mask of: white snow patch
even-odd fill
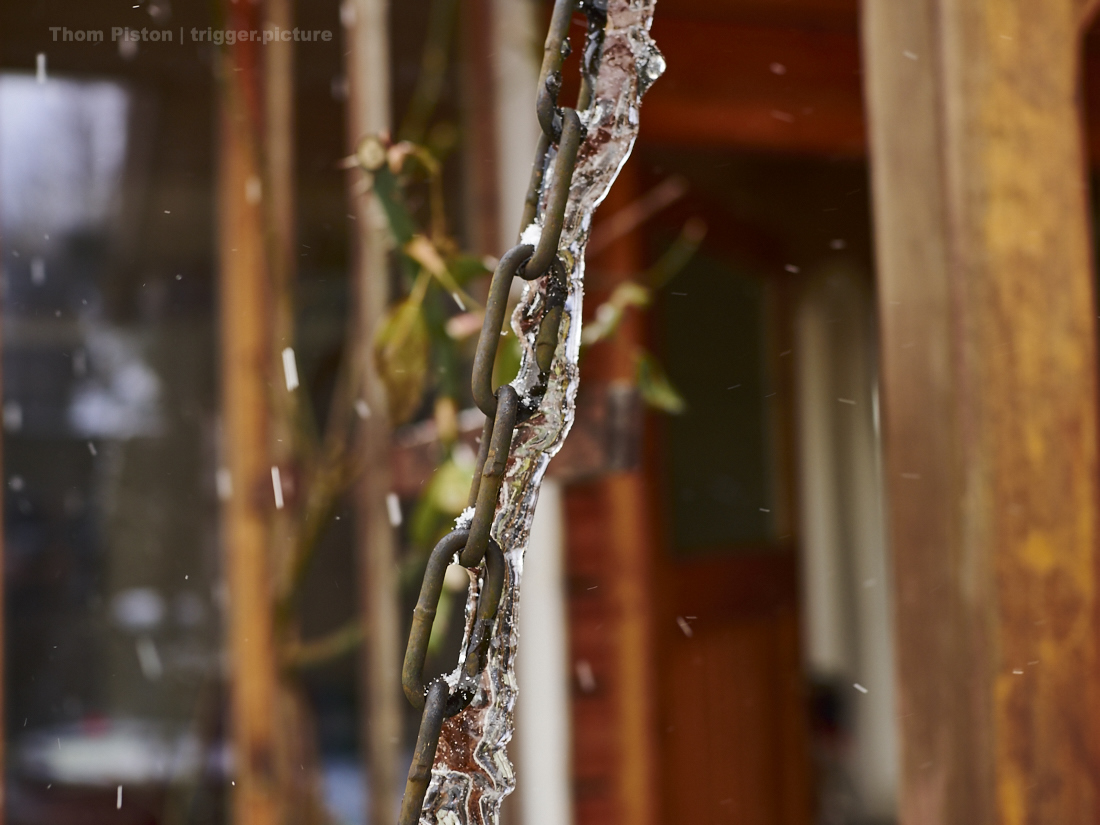
[[[533,222],[526,227],[521,234],[520,239],[520,243],[535,246],[537,245],[541,237],[542,227],[539,223]]]

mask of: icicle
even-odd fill
[[[517,428],[493,534],[505,550],[508,578],[481,687],[468,709],[445,722],[421,821],[426,824],[496,825],[502,800],[513,788],[516,781],[504,750],[513,733],[512,711],[517,693],[514,667],[517,639],[516,629],[523,558],[541,479],[572,424],[577,386],[584,256],[593,211],[601,203],[630,153],[637,135],[640,96],[664,70],[665,62],[649,35],[655,0],[610,0],[599,74],[591,107],[581,115],[588,131],[575,168],[559,251],[567,270],[569,290],[557,350],[547,389],[536,414]],[[513,384],[523,398],[535,387],[539,376],[534,360],[534,338],[545,304],[544,283],[529,283],[511,324],[524,348],[520,372]],[[467,607],[467,634],[473,618],[470,609],[478,588],[471,586],[471,600]],[[538,230],[534,225],[524,232],[525,241]]]

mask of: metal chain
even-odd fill
[[[491,535],[516,422],[534,414],[546,389],[567,294],[566,271],[558,250],[574,168],[585,131],[578,113],[590,105],[606,19],[606,0],[556,0],[545,45],[535,110],[542,129],[521,223],[521,231],[537,219],[545,190],[541,232],[537,245],[517,244],[502,257],[493,275],[472,371],[472,395],[486,418],[468,501],[474,512],[468,529],[455,529],[439,542],[430,555],[413,617],[402,673],[402,688],[411,705],[424,710],[399,816],[399,825],[415,825],[419,821],[444,720],[462,711],[473,699],[486,664],[490,641],[505,582],[505,563],[503,551]],[[474,624],[454,687],[441,676],[424,686],[423,671],[428,643],[447,567],[457,557],[458,563],[471,570],[482,568]],[[522,403],[515,388],[508,384],[493,390],[492,375],[513,278],[531,281],[545,276],[546,309],[537,332],[534,349],[539,375],[537,386]],[[582,58],[581,83],[576,108],[560,108],[561,66],[570,52],[568,33],[575,10],[588,16],[588,37]],[[550,148],[558,146],[549,183],[544,180]]]

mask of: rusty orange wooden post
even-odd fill
[[[886,466],[896,587],[900,725],[902,736],[901,822],[907,825],[1002,823],[1095,823],[1098,813],[1100,694],[1096,585],[1098,528],[1096,315],[1078,91],[1082,4],[1076,0],[959,2],[866,0],[862,14],[881,322]]]
[[[223,507],[223,532],[229,593],[227,618],[230,659],[230,725],[235,761],[232,813],[234,825],[274,825],[281,822],[275,725],[277,698],[275,641],[273,637],[271,575],[268,553],[268,525],[273,496],[268,456],[270,345],[270,291],[264,264],[261,206],[261,170],[250,135],[249,117],[258,122],[261,89],[255,44],[244,43],[227,51],[221,78],[218,187],[219,209],[219,299],[224,460],[231,489]],[[257,5],[227,4],[235,28],[257,28]]]

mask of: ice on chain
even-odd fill
[[[536,414],[517,427],[493,533],[505,551],[508,577],[495,628],[488,660],[477,694],[468,708],[445,722],[421,819],[426,825],[495,825],[503,797],[512,791],[516,780],[504,749],[512,734],[516,684],[514,663],[523,558],[542,476],[572,424],[577,386],[585,246],[593,215],[628,157],[638,133],[640,95],[664,72],[665,62],[649,34],[655,0],[611,0],[592,106],[581,115],[587,131],[574,173],[559,251],[568,271],[568,295],[549,386]],[[535,335],[545,307],[545,278],[529,284],[511,322],[524,348],[521,370],[513,385],[524,398],[536,384],[538,372],[534,357]],[[467,606],[467,639],[470,629],[477,588],[471,586],[471,600]],[[554,164],[553,151],[546,163]]]

